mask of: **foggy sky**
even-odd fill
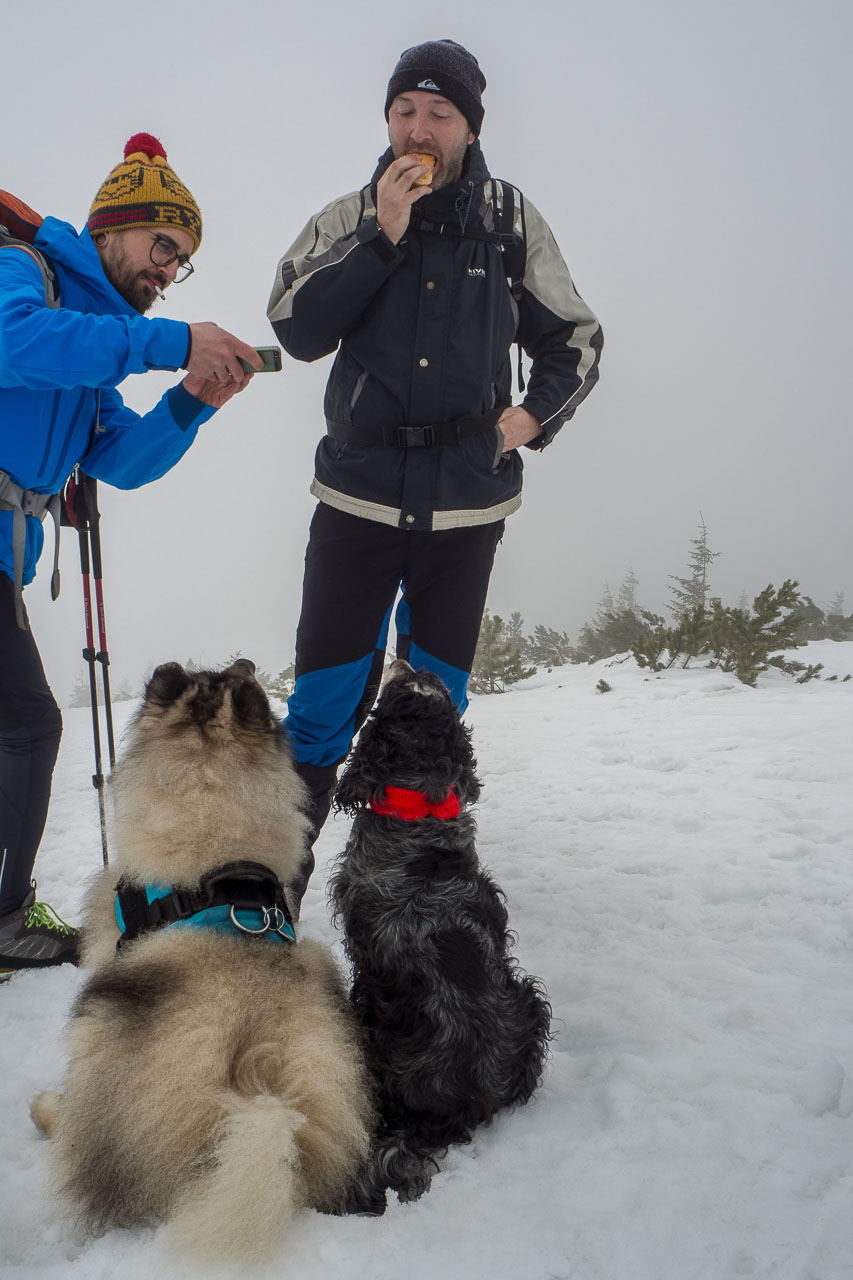
[[[418,8],[374,0],[370,7],[330,0],[324,5],[124,4],[45,0],[35,25],[19,5],[3,16],[4,101],[16,105],[4,134],[0,183],[43,212],[83,226],[94,194],[135,131],[155,133],[202,208],[205,234],[193,277],[151,313],[191,321],[213,319],[255,345],[274,341],[264,313],[277,261],[314,212],[367,181],[387,142],[383,109],[387,80],[401,50],[425,39],[453,37],[475,52],[487,78],[482,146],[492,172],[519,185],[549,222],[577,285],[606,331],[600,383],[547,452],[525,453],[525,502],[508,523],[488,598],[491,611],[578,633],[609,584],[614,593],[630,567],[638,577],[640,603],[664,610],[668,575],[683,574],[702,511],[716,560],[710,586],[729,604],[791,576],[824,608],[839,590],[853,612],[850,517],[851,192],[849,158],[853,8],[847,2],[604,0],[594,5],[441,0]],[[172,659],[218,663],[239,650],[274,673],[292,661],[305,542],[314,501],[308,493],[330,359],[308,366],[286,359],[283,374],[261,377],[205,426],[185,459],[163,481],[128,494],[101,485],[108,637],[115,684],[136,687],[154,664]],[[77,539],[63,534],[63,595],[56,606],[49,602],[50,525],[40,573],[25,595],[50,681],[63,702],[83,665]],[[145,411],[177,377],[151,374],[126,380],[121,393],[136,410]]]

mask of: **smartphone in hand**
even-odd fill
[[[242,368],[247,372],[256,373],[281,371],[282,365],[281,349],[277,346],[262,346],[257,348],[258,355],[263,359],[263,366],[260,370],[256,369],[247,361],[241,359]]]

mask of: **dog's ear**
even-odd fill
[[[458,764],[458,772],[453,781],[453,786],[465,803],[470,804],[476,803],[480,795],[481,785],[476,773],[477,764],[472,745],[472,731],[457,720],[459,734],[451,751],[451,756]]]
[[[377,761],[382,759],[382,745],[379,739],[374,712],[362,727],[335,789],[333,803],[335,810],[354,815],[360,806],[368,802],[384,781],[377,776]]]
[[[354,770],[348,767],[341,776],[336,786],[333,797],[333,806],[336,812],[343,812],[353,816],[360,806],[368,801],[372,793],[371,789],[363,778]]]
[[[260,729],[272,729],[276,725],[266,693],[254,678],[247,672],[242,672],[245,677],[233,685],[231,691],[232,708],[236,720],[243,728]]]
[[[144,701],[146,705],[156,705],[164,707],[170,705],[195,683],[193,677],[185,671],[181,665],[175,662],[161,664],[156,668],[144,691]]]
[[[236,659],[229,667],[225,669],[225,673],[231,673],[249,676],[254,676],[256,672],[256,665],[252,660],[240,657]]]

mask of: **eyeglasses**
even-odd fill
[[[175,276],[174,283],[182,283],[193,273],[194,268],[187,254],[180,254],[172,241],[163,236],[155,235],[150,250],[150,260],[157,266],[167,266],[176,261],[179,265]]]

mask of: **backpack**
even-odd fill
[[[22,579],[26,532],[25,517],[31,515],[42,521],[48,513],[52,516],[56,529],[54,570],[51,581],[51,594],[54,601],[59,593],[59,528],[61,516],[60,494],[44,494],[22,489],[5,471],[0,470],[0,509],[11,511],[13,516],[13,580],[17,626],[28,631],[28,620],[22,597]],[[33,243],[43,219],[33,210],[13,195],[0,189],[0,250],[10,246],[27,253],[38,265],[44,281],[47,306],[57,309],[60,305],[57,277],[51,262]]]
[[[34,244],[36,234],[43,221],[42,217],[12,194],[0,189],[0,249],[12,246],[27,253],[38,265],[44,281],[47,305],[51,308],[59,308],[60,301],[57,277],[49,258]]]

